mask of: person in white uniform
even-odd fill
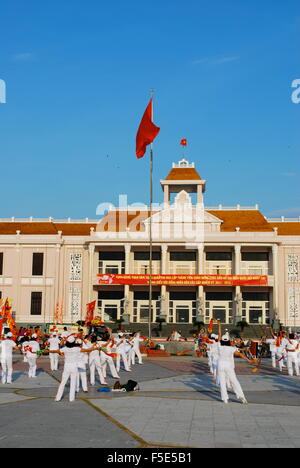
[[[86,368],[86,359],[87,353],[81,353],[80,351],[78,359],[78,365],[77,384],[76,391],[79,392],[80,390],[80,383],[81,381],[82,388],[85,393],[89,392],[88,391],[87,379]],[[77,338],[76,341],[77,346],[82,349],[88,349],[81,338]]]
[[[77,384],[78,372],[78,363],[80,359],[80,353],[91,353],[96,348],[92,347],[88,349],[82,349],[76,344],[76,340],[74,336],[69,336],[66,341],[65,347],[64,347],[59,351],[50,351],[50,353],[58,353],[65,358],[64,371],[63,370],[62,380],[60,385],[56,396],[55,401],[58,402],[62,399],[65,387],[65,386],[70,378],[70,391],[69,398],[70,402],[74,402],[75,398]]]
[[[129,362],[133,365],[135,365],[135,360],[136,356],[138,358],[138,362],[139,364],[143,364],[141,351],[140,350],[140,343],[144,341],[141,337],[140,332],[136,332],[133,336],[129,341],[130,345],[131,343],[131,348],[129,354]]]
[[[109,366],[112,377],[116,379],[120,379],[120,377],[117,372],[114,362],[113,357],[109,355],[113,353],[113,347],[114,345],[113,340],[110,339],[108,342],[99,342],[100,347],[101,345],[100,354],[100,360],[102,368],[102,370],[104,378],[106,378],[107,374],[107,365]]]
[[[13,362],[13,350],[19,350],[19,347],[17,347],[15,341],[12,340],[13,335],[10,331],[6,336],[4,340],[0,342],[1,350],[1,355],[2,377],[2,384],[12,384]]]
[[[46,342],[46,345],[49,346],[49,351],[58,351],[60,347],[60,340],[57,334],[58,333],[53,333],[52,337]],[[58,370],[59,358],[59,354],[57,353],[49,353],[50,361],[50,367],[52,372]]]
[[[219,339],[220,345],[218,348],[218,352],[219,356],[218,361],[218,376],[220,385],[222,401],[227,404],[229,399],[227,388],[227,382],[229,383],[236,395],[237,399],[238,399],[244,404],[248,404],[244,394],[235,372],[234,356],[240,357],[248,362],[252,362],[243,354],[238,352],[238,348],[231,346],[230,338],[228,338],[228,334],[222,336],[221,331],[221,325],[219,322]]]
[[[293,376],[294,372],[298,377],[300,374],[299,370],[298,351],[298,341],[295,337],[294,333],[290,333],[289,335],[288,333],[284,342],[285,347],[287,354],[288,375]]]
[[[35,334],[33,334],[30,340],[24,348],[24,349],[29,367],[28,377],[31,378],[36,378],[37,363],[38,353],[40,351],[40,347],[38,342],[37,341],[38,336]]]
[[[130,368],[128,362],[127,353],[128,349],[128,345],[125,338],[123,333],[118,333],[118,338],[114,341],[116,341],[116,350],[117,356],[116,369],[118,373],[120,371],[121,361],[121,357],[123,362],[125,370],[130,373]]]
[[[95,348],[90,354],[89,356],[90,378],[90,382],[92,386],[95,385],[95,372],[97,371],[101,385],[107,385],[107,381],[106,383],[104,376],[101,362],[100,357],[99,346],[97,346],[97,337],[94,335],[90,337],[86,343],[86,345],[90,347]]]

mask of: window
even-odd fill
[[[269,293],[267,292],[243,292],[243,300],[246,301],[261,301],[259,302],[265,301],[269,301]]]
[[[174,292],[170,292],[170,300],[172,301],[181,300],[186,301],[190,300],[195,301],[196,299],[196,292],[190,291],[182,292],[184,291],[172,291]]]
[[[3,274],[3,252],[1,252],[0,255],[0,276],[4,275]]]
[[[123,251],[100,251],[99,254],[99,260],[102,261],[113,260],[124,261],[125,259],[125,252]]]
[[[269,261],[269,253],[267,252],[243,252],[241,253],[242,259],[242,261]]]
[[[170,252],[170,261],[196,261],[196,252],[194,251],[181,251],[177,252]]]
[[[206,300],[209,301],[219,301],[217,300],[224,301],[232,301],[232,292],[206,292]]]
[[[134,254],[134,260],[139,261],[149,261],[150,259],[150,252],[148,251],[135,251]],[[155,261],[160,261],[161,259],[161,252],[159,251],[153,251],[152,254],[152,259]]]
[[[206,252],[206,260],[209,261],[232,261],[232,252]]]
[[[99,291],[98,292],[98,300],[120,300],[124,298],[124,291],[114,291],[106,290],[108,291],[101,290]]]
[[[149,290],[145,291],[135,291],[134,294],[134,300],[136,301],[141,300],[145,300],[143,301],[149,300]],[[160,293],[157,291],[152,291],[152,300],[158,300]]]
[[[44,254],[42,253],[33,253],[33,259],[32,276],[43,276],[43,270],[44,258]]]
[[[31,315],[39,316],[42,315],[42,292],[32,292],[31,295]]]

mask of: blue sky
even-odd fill
[[[300,25],[299,1],[290,0],[218,0],[214,2],[198,0],[108,0],[3,0],[1,4],[0,27],[0,76],[7,84],[7,104],[0,104],[0,151],[2,175],[2,194],[0,217],[17,216],[95,218],[97,204],[107,201],[117,204],[118,194],[127,194],[129,202],[148,202],[148,157],[138,161],[135,156],[135,136],[141,117],[148,102],[150,88],[155,88],[155,122],[162,129],[155,143],[154,192],[156,201],[163,201],[159,180],[167,175],[173,161],[181,160],[180,138],[188,138],[187,158],[196,163],[201,176],[207,180],[206,205],[259,205],[264,214],[272,216],[300,216],[299,106],[291,102],[292,81],[300,77],[299,57]]]

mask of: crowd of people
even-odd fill
[[[2,384],[11,384],[13,372],[13,351],[21,351],[28,366],[28,378],[32,379],[36,378],[37,368],[37,360],[40,355],[49,355],[49,365],[51,372],[59,370],[60,358],[64,358],[62,378],[56,397],[56,401],[61,401],[65,387],[70,378],[70,401],[74,401],[76,394],[82,388],[83,392],[88,392],[88,368],[91,387],[95,385],[97,375],[101,386],[107,386],[106,380],[108,368],[112,379],[120,379],[119,373],[121,369],[127,372],[131,371],[136,362],[143,364],[140,346],[146,340],[139,332],[133,333],[127,333],[120,331],[113,336],[111,329],[105,327],[105,333],[96,335],[91,327],[85,336],[83,329],[79,328],[75,333],[65,327],[61,332],[54,327],[50,334],[42,333],[39,327],[31,327],[19,330],[18,336],[13,336],[12,332],[7,332],[0,343],[2,374]],[[196,353],[198,357],[205,355],[208,359],[208,365],[214,381],[220,387],[221,397],[224,403],[229,403],[228,389],[232,389],[240,401],[246,405],[246,399],[235,372],[235,357],[239,357],[253,365],[253,372],[258,370],[266,345],[270,353],[273,368],[278,367],[281,372],[285,366],[290,376],[300,376],[300,336],[289,331],[275,334],[270,327],[270,337],[263,336],[255,352],[250,342],[246,342],[240,338],[232,338],[228,330],[223,335],[220,321],[212,321],[218,325],[218,333],[212,333],[212,328],[208,330],[203,329],[195,339]],[[167,341],[187,341],[177,330],[173,330]]]
[[[74,401],[76,393],[80,391],[80,386],[84,392],[88,392],[87,375],[87,368],[89,368],[90,383],[93,387],[96,383],[96,374],[98,375],[100,384],[106,386],[107,367],[113,379],[120,379],[119,373],[122,367],[127,373],[131,371],[137,360],[139,364],[143,364],[140,344],[145,340],[139,332],[128,334],[120,332],[115,338],[110,331],[107,341],[101,338],[93,333],[85,336],[82,329],[78,329],[78,333],[72,333],[66,326],[61,333],[55,328],[50,335],[43,334],[38,327],[34,328],[20,330],[15,342],[12,332],[8,332],[0,343],[1,349],[2,384],[11,384],[13,369],[13,351],[19,350],[24,355],[24,360],[28,365],[28,378],[36,379],[37,365],[37,360],[40,355],[48,354],[50,369],[53,373],[59,369],[59,357],[64,358],[64,365],[61,383],[56,396],[56,401],[60,401],[63,395],[66,384],[70,378],[70,401]]]
[[[279,369],[282,373],[283,367],[287,367],[289,376],[300,376],[300,336],[289,331],[275,334],[270,327],[271,338],[267,338],[264,334],[259,344],[257,354],[253,355],[249,343],[245,343],[241,338],[231,338],[228,329],[223,335],[221,331],[221,322],[215,321],[218,325],[218,333],[208,333],[203,330],[195,340],[198,355],[205,353],[208,358],[209,368],[215,383],[220,386],[221,397],[224,404],[229,402],[228,390],[233,390],[237,398],[245,404],[247,403],[244,393],[238,380],[235,371],[235,364],[234,357],[238,357],[254,365],[253,372],[257,371],[264,353],[265,345],[268,345],[271,355],[273,368],[279,367]]]

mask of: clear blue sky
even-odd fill
[[[0,217],[95,217],[96,205],[105,201],[117,203],[118,194],[128,194],[129,203],[148,201],[148,157],[138,161],[135,156],[135,137],[139,122],[149,99],[149,88],[155,88],[155,123],[162,128],[155,144],[155,201],[162,201],[162,196],[159,180],[167,175],[172,162],[181,159],[180,138],[188,138],[188,159],[195,161],[202,177],[207,180],[206,205],[253,205],[258,202],[265,215],[300,216],[299,106],[291,102],[292,81],[300,77],[300,9],[298,0],[206,0],[106,0],[3,0],[1,4],[0,27],[0,78],[7,83],[7,104],[0,104],[0,145],[2,184]]]

